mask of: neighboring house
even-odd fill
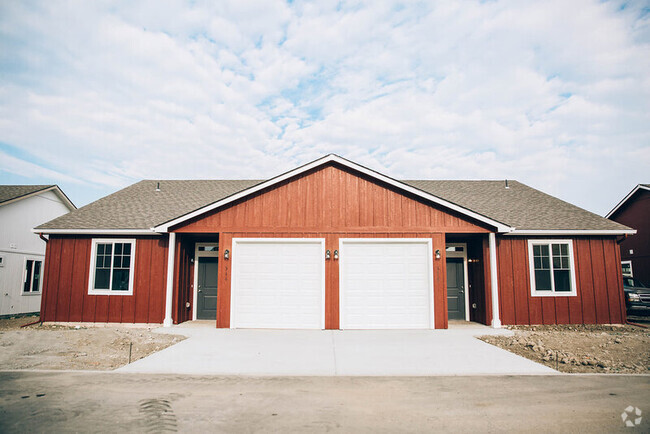
[[[625,274],[632,276],[650,286],[650,184],[639,184],[620,202],[607,214],[606,218],[637,229],[637,234],[623,240],[620,244],[622,266]]]
[[[0,185],[0,316],[36,312],[40,311],[43,264],[47,244],[30,230],[34,227],[76,209],[72,203],[56,185]]]
[[[449,320],[470,320],[498,327],[502,324],[623,323],[626,319],[617,238],[635,231],[517,182],[493,181],[399,181],[335,155],[329,155],[266,181],[142,181],[33,230],[49,234],[42,318],[46,321],[71,322],[175,323],[196,319],[215,319],[219,328],[392,329],[447,328]]]

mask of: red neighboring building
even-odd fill
[[[70,322],[178,323],[195,319],[216,319],[217,328],[410,329],[447,328],[449,320],[475,321],[497,327],[504,324],[624,323],[625,311],[617,236],[635,233],[629,228],[591,213],[515,181],[399,181],[332,154],[268,180],[142,181],[34,229],[49,236],[41,317],[45,321]]]
[[[606,218],[636,229],[638,234],[626,238],[620,245],[622,264],[629,274],[647,285],[650,285],[650,184],[639,184],[620,202],[607,214]]]

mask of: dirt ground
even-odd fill
[[[562,372],[573,373],[650,373],[650,329],[627,325],[548,325],[546,326],[515,326],[507,327],[515,332],[515,336],[484,336],[479,339]]]
[[[57,370],[70,369],[111,370],[127,364],[129,360],[129,351],[131,351],[131,362],[168,347],[184,339],[182,336],[157,334],[151,328],[97,327],[46,325],[37,324],[22,328],[20,326],[38,320],[38,316],[27,316],[18,318],[0,319],[0,367],[5,370],[22,369],[50,369]]]

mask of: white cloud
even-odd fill
[[[115,189],[142,178],[266,178],[332,151],[400,178],[514,178],[603,214],[646,175],[650,162],[650,17],[642,2],[552,1],[543,3],[511,1],[403,4],[391,2],[183,2],[83,2],[0,3],[0,136],[5,158],[28,170],[92,182]],[[45,162],[45,167],[25,161],[30,154]]]

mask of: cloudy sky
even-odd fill
[[[85,204],[143,178],[158,179],[199,178],[267,178],[331,152],[397,178],[448,179],[515,179],[603,215],[639,182],[650,183],[650,4],[631,1],[468,1],[464,2],[318,1],[151,1],[48,1],[0,1],[0,183],[58,183],[77,205]]]

